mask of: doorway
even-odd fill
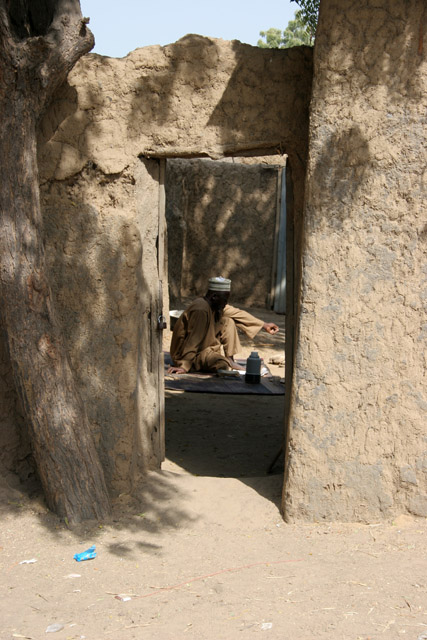
[[[253,349],[259,351],[275,378],[284,381],[285,315],[273,312],[278,278],[278,240],[281,216],[282,176],[286,160],[283,156],[268,157],[234,158],[218,161],[199,159],[186,160],[182,159],[166,160],[165,195],[169,303],[171,310],[183,310],[192,299],[205,294],[207,279],[213,275],[223,275],[233,280],[231,304],[245,309],[265,321],[274,322],[281,328],[277,337],[262,331],[252,341],[242,335],[242,356],[247,357]],[[265,476],[282,445],[284,425],[284,396],[244,396],[166,391],[166,461],[163,466],[177,471],[206,476],[246,478]],[[164,333],[164,348],[167,352],[170,342],[170,330]],[[274,471],[281,471],[280,459]]]

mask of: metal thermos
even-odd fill
[[[261,358],[259,357],[257,352],[253,351],[247,359],[246,364],[245,382],[251,384],[255,384],[260,383],[261,373]]]

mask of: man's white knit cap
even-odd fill
[[[223,277],[213,277],[208,280],[209,284],[208,289],[210,291],[227,292],[231,290],[231,280]]]

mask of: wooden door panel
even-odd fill
[[[165,454],[164,431],[164,368],[162,338],[162,331],[159,320],[163,313],[164,244],[164,160],[141,158],[137,178],[137,204],[142,243],[142,255],[140,293],[138,303],[140,310],[140,330],[138,366],[138,394],[137,403],[140,447],[146,468],[159,468]]]

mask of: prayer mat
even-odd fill
[[[190,392],[226,394],[269,395],[284,395],[285,391],[284,384],[281,383],[279,377],[273,377],[267,366],[263,365],[267,370],[267,374],[262,376],[259,384],[249,384],[245,382],[245,376],[240,374],[232,375],[227,372],[223,374],[197,372],[184,374],[168,374],[167,371],[172,362],[169,353],[164,352],[165,370],[164,381],[166,390],[180,390]],[[245,360],[236,360],[240,364],[245,365]]]

